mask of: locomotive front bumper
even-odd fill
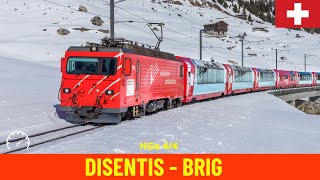
[[[63,111],[65,115],[65,119],[70,122],[75,123],[84,123],[91,122],[99,124],[109,124],[120,123],[122,119],[122,114],[126,112],[127,112],[127,108],[109,108],[97,109],[93,107],[61,107],[61,111]]]

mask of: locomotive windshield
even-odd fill
[[[114,75],[116,72],[116,68],[117,60],[114,58],[87,58],[77,57],[73,57],[68,59],[67,69],[67,73],[70,74],[79,74],[98,75]]]

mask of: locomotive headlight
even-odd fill
[[[99,49],[95,46],[93,46],[92,48],[91,46],[91,51],[95,52]]]
[[[71,89],[67,88],[64,88],[63,91],[65,94],[70,94],[71,93]]]
[[[114,93],[114,91],[112,90],[108,90],[104,93],[106,93],[106,95],[113,95]]]

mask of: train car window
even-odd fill
[[[202,76],[201,69],[199,66],[197,69],[198,73],[196,74],[198,74],[197,79],[197,84],[201,84],[202,82]]]
[[[208,76],[207,84],[208,83],[213,83],[214,81],[214,75],[213,74],[214,70],[213,69],[209,69],[207,70]]]
[[[260,82],[265,82],[274,81],[274,77],[275,77],[273,72],[261,72],[260,75]]]
[[[202,81],[204,84],[208,83],[208,69],[205,69],[204,67],[204,72]]]
[[[198,72],[197,83],[200,84],[206,84],[223,83],[224,81],[224,71],[223,69],[219,69],[203,67],[198,67]]]
[[[70,74],[98,74],[98,68],[99,60],[96,58],[78,58],[74,57],[76,58],[69,58],[68,60],[67,69],[67,73]]]
[[[317,80],[320,80],[320,75],[317,75]]]
[[[224,70],[222,69],[214,69],[215,74],[214,79],[214,83],[223,83],[224,81]]]
[[[183,65],[181,65],[180,68],[180,77],[183,77]]]
[[[250,71],[243,71],[235,70],[234,73],[234,78],[235,80],[233,81],[238,82],[251,82],[252,80],[252,72]]]
[[[300,80],[303,81],[308,81],[312,80],[312,76],[310,75],[301,75]]]

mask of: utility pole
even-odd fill
[[[304,60],[305,72],[307,72],[307,54],[304,54]]]
[[[204,31],[205,30],[200,30],[200,60],[202,60],[202,34]]]
[[[110,0],[110,38],[113,42],[114,38],[114,26],[115,22],[114,13],[115,5],[114,0]]]
[[[244,64],[244,35],[241,40],[242,44],[242,67]]]
[[[304,60],[305,72],[307,72],[307,57],[311,56],[318,57],[316,55],[304,54]]]
[[[246,32],[244,32],[242,36],[241,34],[240,37],[239,37],[242,44],[242,66],[244,66],[244,41],[246,36],[247,36]]]
[[[278,49],[276,49],[276,71],[278,68],[278,59],[277,61],[278,53]]]

